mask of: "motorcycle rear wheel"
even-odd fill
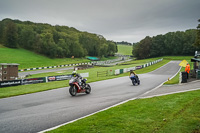
[[[76,96],[77,92],[77,89],[75,85],[73,87],[72,85],[69,89],[69,92],[72,96]]]

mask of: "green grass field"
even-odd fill
[[[200,90],[195,91],[169,95],[164,96],[145,99],[139,99],[130,101],[124,104],[113,107],[107,110],[79,120],[61,127],[55,130],[50,131],[47,133],[66,133],[64,132],[71,133],[155,133],[153,132],[162,133],[200,133],[200,111],[199,113],[200,107]]]
[[[86,62],[90,62],[91,61],[85,58],[75,58],[73,59],[69,58],[65,58],[59,59],[61,58],[52,59],[42,55],[39,55],[33,52],[23,49],[18,49],[6,48],[5,46],[1,45],[0,46],[0,55],[1,53],[0,63],[16,63],[20,64],[19,67],[19,69],[33,68],[39,67],[54,66],[60,65],[71,64]],[[128,49],[126,49],[125,47],[127,46],[118,46],[119,51],[123,52],[122,53],[122,54],[127,52],[127,50],[131,51],[130,50],[130,45]],[[109,57],[107,58],[103,57],[105,58],[101,58],[101,60],[105,60],[114,59],[117,57]]]
[[[118,49],[118,54],[127,55],[132,55],[132,51],[133,47],[128,45],[117,45]]]
[[[0,47],[0,55],[1,53],[0,63],[16,63],[20,64],[19,67],[19,69],[32,68],[39,67],[54,66],[67,64],[71,64],[85,62],[90,62],[90,60],[83,58],[77,58],[73,59],[69,58],[57,59],[51,59],[47,57],[40,55],[36,54],[33,52],[23,49],[15,49],[3,47]]]

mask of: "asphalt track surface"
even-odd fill
[[[79,94],[74,97],[70,96],[68,89],[68,87],[61,88],[53,90],[19,96],[8,98],[0,99],[0,133],[32,133],[41,131],[73,120],[90,114],[129,99],[141,96],[143,94],[153,89],[161,84],[169,78],[176,74],[180,67],[179,66],[180,61],[172,61],[160,68],[152,72],[145,74],[140,74],[139,77],[141,81],[141,85],[137,86],[133,86],[128,76],[107,80],[90,83],[92,90],[91,94]]]

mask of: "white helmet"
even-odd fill
[[[74,76],[78,73],[75,71],[73,71],[72,74]]]

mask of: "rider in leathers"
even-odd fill
[[[76,77],[78,79],[76,79],[80,86],[82,86],[82,89],[84,87],[85,83],[82,79],[83,79],[80,74],[79,74],[75,71],[72,72],[72,77]]]

